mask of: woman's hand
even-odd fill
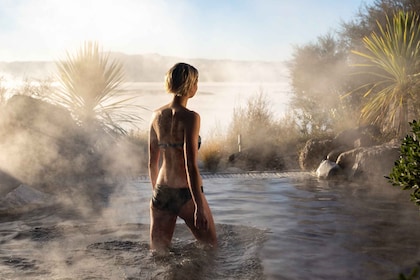
[[[199,209],[199,207],[196,207],[194,215],[194,224],[197,229],[204,230],[208,230],[209,227],[207,219],[206,214],[203,210],[204,209]]]

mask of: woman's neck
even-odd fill
[[[186,107],[187,106],[188,98],[189,97],[181,96],[174,95],[174,97],[172,103],[172,104],[176,105],[180,105],[184,107]]]

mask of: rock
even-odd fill
[[[351,179],[366,180],[372,183],[377,182],[387,182],[385,176],[389,176],[396,160],[398,159],[400,154],[400,150],[399,146],[385,144],[367,148],[362,150],[357,155],[355,164],[352,169],[352,175]]]
[[[340,176],[345,175],[349,178],[357,177],[355,170],[358,169],[354,167],[356,163],[360,165],[362,164],[366,165],[366,161],[369,156],[364,156],[359,160],[357,156],[373,146],[377,145],[377,142],[380,137],[380,131],[376,126],[370,125],[346,130],[336,135],[333,139],[321,140],[308,140],[304,148],[300,153],[299,164],[302,170],[307,171],[314,171],[317,167],[317,173],[318,177],[329,178],[336,176],[335,172],[339,171]],[[378,163],[369,162],[368,164],[379,165]],[[368,154],[374,153],[370,149]],[[395,160],[391,160],[392,165]],[[368,168],[364,166],[362,169]],[[362,172],[360,169],[358,173]]]
[[[381,134],[379,128],[373,125],[369,125],[367,126],[363,126],[355,128],[345,130],[336,135],[333,140],[333,145],[336,147],[342,146],[347,147],[347,151],[353,148],[362,147],[366,147],[370,146],[377,145],[377,140]]]
[[[323,160],[317,169],[316,172],[317,177],[321,179],[331,179],[337,177],[341,174],[341,168],[339,165],[332,161],[328,160]]]
[[[333,142],[332,140],[321,140],[309,139],[306,143],[299,156],[299,165],[303,171],[313,171],[317,168],[321,161],[326,159],[330,151],[334,149]]]
[[[341,154],[337,160],[337,164],[343,169],[348,179],[353,180],[362,180],[366,182],[373,183],[377,182],[382,183],[388,182],[385,177],[389,175],[394,165],[394,162],[398,159],[400,152],[399,145],[394,142],[390,142],[382,145],[378,145],[370,147],[365,147],[357,148]]]
[[[327,158],[329,161],[336,162],[340,154],[348,150],[346,147],[342,146],[341,147],[333,149],[332,151],[328,153]]]
[[[1,170],[0,171],[0,197],[2,197],[8,193],[19,187],[22,183],[19,180],[5,172]]]
[[[53,203],[56,201],[49,195],[41,192],[26,185],[22,184],[15,189],[3,197],[0,197],[0,212],[7,211],[11,211],[16,210],[20,208],[33,206],[40,205],[45,206],[51,203]]]
[[[347,172],[352,169],[356,161],[356,158],[357,154],[363,150],[363,148],[357,148],[344,152],[341,154],[339,156],[336,161],[337,164],[346,172]]]

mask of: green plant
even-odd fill
[[[412,131],[412,135],[407,135],[404,139],[401,145],[400,150],[400,157],[396,162],[388,178],[394,186],[400,186],[404,190],[412,190],[412,193],[410,195],[413,202],[420,206],[420,141],[420,124],[416,121],[408,123],[411,127]]]
[[[100,52],[98,44],[93,42],[86,42],[82,48],[74,55],[67,53],[67,60],[62,60],[57,63],[58,73],[58,80],[60,84],[59,90],[51,95],[50,100],[57,104],[68,108],[78,123],[88,128],[100,126],[106,131],[110,133],[116,133],[127,134],[127,126],[135,126],[137,122],[143,120],[136,113],[144,107],[134,104],[135,95],[129,95],[122,90],[122,86],[124,81],[124,74],[122,65],[116,61],[111,61],[108,54]]]
[[[365,51],[353,51],[354,54],[364,58],[366,62],[357,64],[354,66],[367,69],[367,71],[359,74],[375,76],[375,80],[361,87],[366,89],[364,96],[367,100],[361,111],[361,118],[369,123],[373,123],[381,125],[384,129],[393,129],[398,135],[403,135],[408,132],[408,120],[410,112],[417,118],[419,102],[417,95],[420,79],[420,17],[414,12],[398,12],[391,19],[387,17],[385,27],[378,22],[378,33],[374,32],[363,39]]]
[[[409,275],[407,277],[405,274],[401,273],[399,275],[399,280],[413,280],[418,279],[419,273],[420,264],[417,264],[417,267],[414,267],[411,271]]]

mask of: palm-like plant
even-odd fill
[[[399,12],[393,16],[392,20],[387,17],[387,22],[384,28],[378,23],[379,29],[379,33],[373,33],[369,36],[362,40],[367,51],[363,52],[355,51],[352,52],[366,59],[366,63],[356,64],[357,67],[364,67],[368,70],[362,74],[374,75],[374,82],[363,86],[366,90],[364,95],[368,100],[363,107],[361,113],[362,119],[368,122],[378,124],[385,128],[394,130],[398,135],[402,135],[408,132],[408,118],[411,113],[415,118],[418,114],[418,94],[420,78],[420,20],[418,15],[414,12]]]
[[[124,94],[122,87],[124,80],[124,74],[122,65],[115,61],[110,61],[109,54],[105,54],[100,52],[98,44],[94,42],[86,42],[82,48],[74,55],[67,53],[67,60],[62,60],[57,63],[58,73],[58,79],[60,86],[58,91],[52,94],[50,98],[53,102],[62,106],[68,109],[79,124],[89,128],[101,126],[107,132],[127,134],[127,126],[134,125],[142,119],[135,114],[136,110],[144,108],[133,103],[135,96]]]

